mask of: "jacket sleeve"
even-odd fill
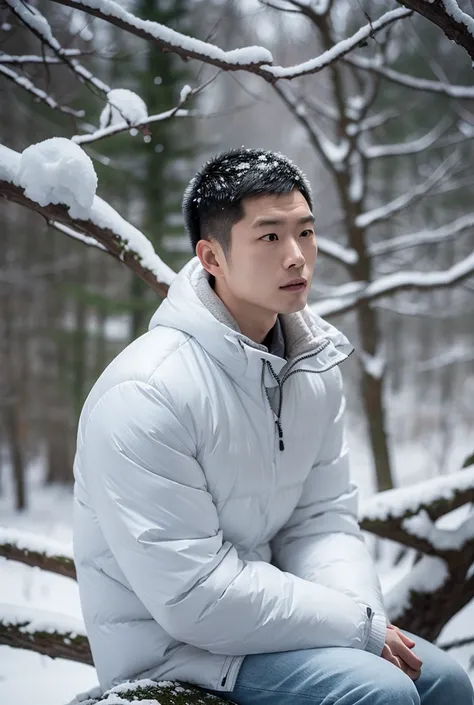
[[[358,490],[350,481],[348,451],[344,436],[344,418],[345,400],[342,390],[342,378],[338,368],[333,368],[326,377],[326,392],[332,410],[319,456],[304,485],[300,501],[289,520],[272,541],[272,561],[281,569],[319,585],[328,587],[369,606],[374,612],[370,637],[365,648],[380,655],[384,644],[386,632],[386,618],[381,589],[373,561],[366,546],[358,521]]]
[[[150,384],[127,381],[108,390],[91,411],[85,430],[82,451],[83,471],[101,530],[129,585],[152,616],[173,638],[217,654],[240,655],[327,646],[341,646],[365,649],[369,637],[371,618],[366,609],[350,596],[325,584],[316,584],[282,571],[270,563],[240,560],[235,547],[224,539],[215,505],[207,488],[204,474],[195,456],[194,429],[188,429],[176,413],[166,394]]]

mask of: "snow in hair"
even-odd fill
[[[200,216],[209,208],[239,202],[245,197],[275,193],[287,193],[296,188],[302,193],[312,209],[312,196],[310,184],[304,173],[288,158],[284,154],[258,149],[248,149],[243,147],[219,154],[206,162],[189,184],[184,194],[182,207],[186,230],[194,246],[200,238]]]

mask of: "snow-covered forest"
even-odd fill
[[[179,208],[183,189],[201,163],[215,152],[242,145],[281,151],[296,161],[312,180],[319,252],[309,304],[341,329],[357,347],[343,370],[348,403],[347,427],[352,473],[362,493],[361,521],[378,566],[390,617],[398,624],[446,647],[474,678],[474,214],[472,205],[474,141],[474,20],[471,0],[159,0],[0,0],[0,313],[0,386],[0,703],[7,705],[66,705],[76,693],[94,688],[97,682],[81,617],[71,547],[72,467],[78,414],[91,385],[110,360],[144,330],[177,271],[191,256]],[[121,688],[105,702],[204,703],[202,694],[173,685],[142,684],[137,692]]]

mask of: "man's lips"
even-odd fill
[[[308,281],[303,278],[299,278],[291,281],[287,284],[283,286],[280,287],[281,289],[293,291],[301,290],[307,287],[307,282]]]

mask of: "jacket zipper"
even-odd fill
[[[274,414],[267,389],[264,383],[264,374],[265,366],[267,366],[277,383],[279,390],[279,398],[278,411],[276,415],[275,423],[278,431],[279,445],[280,452],[285,450],[281,419],[283,399],[283,385],[286,380],[293,375],[299,372],[303,372],[319,374],[322,371],[314,370],[293,370],[295,365],[302,361],[310,358],[318,354],[330,344],[330,340],[326,340],[310,353],[301,356],[294,361],[281,380],[275,372],[270,362],[262,357],[262,383],[270,409]],[[328,371],[340,362],[334,362],[333,364],[325,368],[324,371]]]
[[[232,658],[224,676],[221,680],[220,684],[221,688],[225,686],[233,668],[235,664],[241,657],[237,656],[236,656]]]

